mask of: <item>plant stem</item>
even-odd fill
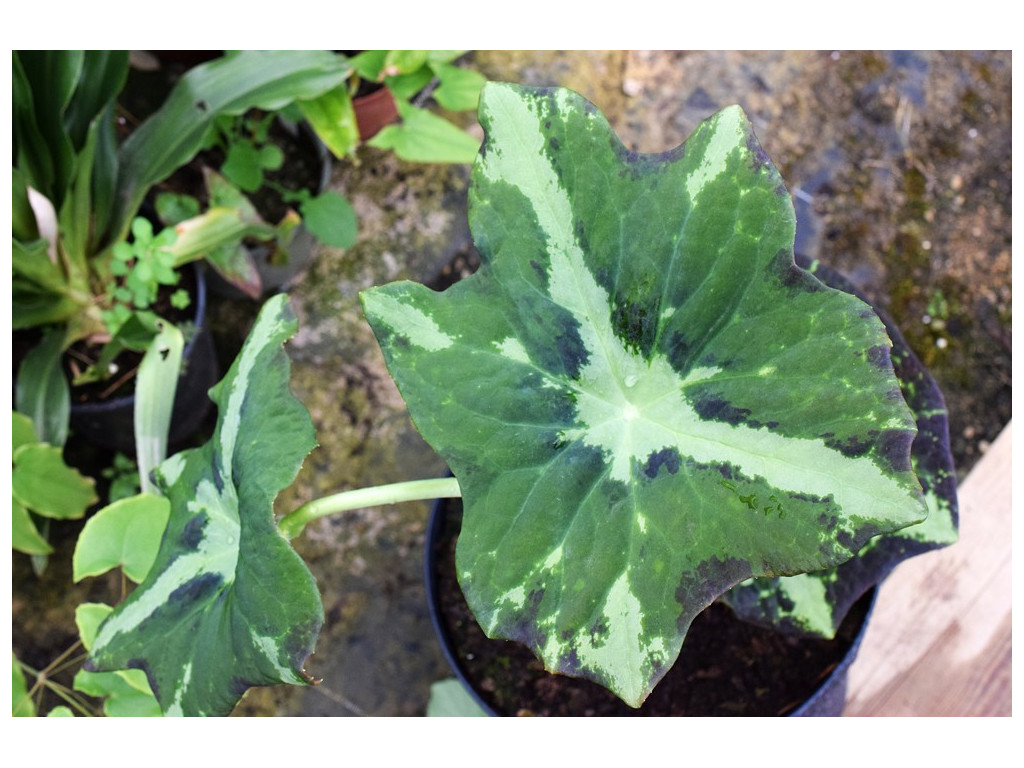
[[[365,507],[436,498],[461,498],[461,491],[456,478],[435,478],[423,480],[408,481],[374,487],[351,490],[310,501],[280,519],[279,528],[288,539],[292,539],[302,532],[306,524],[318,518],[337,513]]]

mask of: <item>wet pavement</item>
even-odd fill
[[[1011,257],[1011,58],[1009,53],[727,53],[637,52],[476,52],[467,60],[490,79],[575,88],[601,108],[627,147],[646,152],[663,152],[681,143],[699,122],[720,108],[737,102],[748,112],[758,137],[794,195],[798,220],[797,249],[847,273],[877,305],[893,314],[912,348],[929,364],[947,396],[955,455],[961,477],[1010,419]],[[360,217],[360,241],[346,252],[325,248],[290,290],[302,329],[288,348],[293,362],[293,390],[312,412],[319,441],[294,485],[278,498],[279,513],[334,491],[442,474],[446,467],[415,432],[358,305],[359,290],[396,279],[413,279],[441,288],[465,272],[474,255],[465,215],[469,167],[416,165],[364,146],[353,163],[337,164],[331,184],[352,201]],[[430,626],[422,577],[426,502],[362,510],[315,522],[294,542],[320,584],[327,621],[307,670],[324,682],[311,688],[280,687],[249,691],[236,715],[423,715],[432,682],[450,676]],[[229,347],[255,309],[250,302],[226,302],[212,309],[220,345]]]

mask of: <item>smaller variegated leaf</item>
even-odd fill
[[[219,715],[228,714],[249,686],[310,682],[302,670],[324,619],[315,579],[275,526],[272,507],[275,495],[292,481],[315,442],[309,414],[289,390],[290,363],[281,346],[296,330],[297,322],[284,294],[267,301],[231,370],[210,393],[220,410],[214,435],[206,445],[171,456],[156,471],[158,484],[170,501],[171,514],[156,560],[146,579],[100,627],[85,669],[92,671],[142,669],[165,714]]]

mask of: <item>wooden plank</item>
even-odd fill
[[[845,716],[1011,716],[1011,421],[959,487],[960,541],[949,547],[919,556],[901,564],[881,586],[873,614],[858,657],[850,669]]]

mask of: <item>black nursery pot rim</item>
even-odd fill
[[[945,402],[938,385],[904,340],[897,325],[838,270],[796,252],[793,259],[797,266],[808,271],[830,288],[854,295],[869,305],[885,327],[892,344],[891,358],[909,407],[914,413],[919,431],[912,448],[920,477],[926,477],[925,490],[933,492],[948,503],[954,527],[958,525],[959,515],[956,494],[956,478],[949,446],[949,430]],[[847,673],[857,655],[873,609],[879,586],[897,564],[907,559],[944,545],[925,542],[919,545],[901,544],[890,549],[880,545],[855,561],[854,573],[842,599],[836,601],[836,610],[849,624],[846,636],[849,645],[835,666],[813,691],[789,716],[839,716],[845,706]],[[458,659],[440,611],[436,542],[444,532],[446,500],[437,500],[431,512],[425,557],[426,579],[431,620],[445,656],[457,677],[483,711],[495,716],[495,711],[472,686]],[[859,627],[854,624],[850,611],[857,602],[864,612]]]
[[[944,472],[946,476],[934,481],[933,491],[949,501],[954,523],[958,520],[955,480],[949,448],[948,422],[944,414],[944,401],[937,385],[904,341],[895,323],[876,307],[872,307],[890,335],[894,349],[902,349],[903,361],[897,374],[903,382],[915,382],[917,386],[913,402],[907,401],[917,416],[919,431],[923,430],[932,438],[922,442],[923,462],[937,473]],[[841,714],[845,704],[847,673],[857,655],[873,609],[879,586],[895,565],[907,558],[935,547],[909,548],[895,557],[883,554],[870,562],[871,580],[850,590],[845,604],[838,607],[845,616],[856,601],[865,601],[865,614],[860,625],[852,635],[849,647],[838,663],[803,702],[788,714],[792,716],[832,716]],[[438,499],[432,508],[428,531],[425,559],[425,576],[431,621],[444,654],[456,676],[483,711],[491,715],[498,715],[474,688],[456,656],[453,643],[440,612],[437,567],[438,552],[434,544],[444,532],[446,499]],[[796,253],[794,260],[798,266],[809,270],[830,287],[856,296],[867,303],[871,304],[844,275],[824,264]],[[922,410],[926,405],[927,414],[922,427]],[[936,407],[943,413],[934,414]]]
[[[451,638],[442,618],[439,605],[437,577],[437,548],[435,544],[442,535],[445,519],[445,506],[451,500],[440,497],[433,502],[428,522],[425,549],[424,579],[427,591],[429,615],[434,631],[446,660],[463,687],[478,706],[488,715],[494,717],[501,716],[480,695],[469,680],[456,656]],[[858,631],[842,659],[822,681],[818,687],[802,704],[787,715],[791,717],[822,716],[840,715],[845,704],[846,686],[849,669],[856,659],[874,609],[878,590],[876,585],[868,591],[870,601]]]
[[[426,586],[429,615],[435,634],[446,660],[465,690],[482,710],[490,716],[500,716],[478,693],[466,676],[456,657],[450,636],[443,622],[439,605],[437,579],[437,549],[435,545],[442,533],[444,522],[444,512],[448,499],[438,498],[433,501],[428,521],[425,543],[424,572],[424,582]],[[449,470],[448,475],[453,476]]]
[[[196,332],[185,346],[182,355],[183,360],[189,358],[200,336],[199,330],[203,328],[205,317],[207,288],[203,273],[203,268],[200,263],[194,262],[192,266],[196,274],[196,310],[193,321],[196,328]],[[79,414],[103,414],[121,409],[134,404],[135,400],[135,393],[97,402],[80,402],[72,403],[71,408],[72,413]]]

